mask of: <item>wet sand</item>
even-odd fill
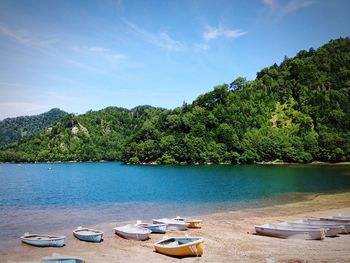
[[[344,215],[350,215],[350,193],[341,193],[339,194],[313,195],[306,201],[253,209],[244,209],[237,211],[212,214],[199,216],[204,222],[202,229],[193,229],[183,232],[168,232],[168,236],[182,236],[187,233],[193,236],[201,236],[205,239],[203,256],[199,258],[188,258],[180,259],[168,257],[154,252],[152,244],[162,239],[163,235],[152,234],[150,240],[142,242],[123,239],[115,235],[113,229],[117,223],[108,223],[92,226],[105,232],[104,241],[98,244],[82,242],[73,237],[70,229],[55,232],[50,234],[66,234],[66,246],[62,248],[39,248],[20,243],[19,239],[11,241],[0,242],[0,262],[39,262],[42,257],[56,253],[60,255],[66,255],[82,257],[88,262],[193,262],[263,262],[267,258],[274,258],[275,262],[350,262],[350,235],[343,235],[333,238],[327,238],[321,241],[289,239],[283,239],[254,235],[254,225],[296,219],[335,215],[340,213]]]

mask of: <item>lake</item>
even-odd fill
[[[25,232],[50,232],[60,229],[73,228],[79,225],[92,225],[104,222],[124,221],[140,219],[151,219],[157,217],[174,217],[178,215],[191,215],[209,213],[297,201],[306,198],[308,194],[350,191],[350,166],[316,165],[245,165],[232,166],[228,165],[196,166],[130,166],[115,162],[107,163],[68,163],[46,164],[0,164],[0,230],[4,239],[15,239]]]

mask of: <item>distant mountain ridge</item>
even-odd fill
[[[77,116],[73,114],[66,115],[48,127],[41,133],[31,138],[8,145],[3,151],[0,151],[0,160],[7,162],[32,162],[37,161],[41,162],[50,161],[88,161],[111,160],[120,160],[122,151],[127,140],[130,136],[139,130],[145,120],[146,120],[148,111],[161,110],[150,106],[139,106],[130,110],[118,107],[110,107],[97,111],[91,111]]]
[[[140,106],[131,110],[115,107],[111,107],[98,111],[91,111],[81,115],[67,115],[41,133],[29,139],[6,146],[0,153],[0,161],[9,162],[84,161],[117,160],[132,164],[224,164],[267,162],[278,160],[291,163],[306,163],[314,161],[324,161],[329,162],[350,161],[350,38],[341,38],[331,41],[318,49],[300,50],[294,58],[287,58],[279,65],[275,64],[258,72],[256,80],[248,81],[243,77],[239,77],[230,83],[217,86],[211,91],[198,96],[191,104],[184,103],[181,107],[169,110],[145,106]]]
[[[23,116],[11,118],[7,118],[1,121],[0,122],[0,148],[8,144],[36,134],[44,130],[50,125],[59,119],[68,114],[68,113],[57,108],[54,108],[49,111],[38,115],[27,116]]]

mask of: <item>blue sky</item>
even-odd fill
[[[41,113],[55,106],[72,113],[83,113],[91,109],[97,110],[110,106],[132,107],[145,104],[167,108],[181,106],[183,101],[190,102],[200,94],[210,91],[216,85],[230,82],[240,75],[250,80],[254,79],[258,71],[265,67],[282,61],[285,55],[292,57],[301,49],[317,48],[332,39],[350,36],[350,0],[272,0],[222,1],[218,0],[150,1],[115,0],[105,1],[28,1],[0,0],[0,118]]]

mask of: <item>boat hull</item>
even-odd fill
[[[350,233],[350,223],[336,221],[322,220],[317,220],[307,219],[309,220],[304,220],[313,225],[316,224],[324,224],[325,226],[330,225],[339,226],[343,227],[343,231],[339,233],[343,234],[347,234]]]
[[[288,226],[289,225],[297,227],[313,228],[316,229],[324,229],[325,231],[325,236],[328,237],[333,237],[338,236],[338,234],[343,232],[344,228],[343,226],[327,225],[314,225],[306,223],[300,222],[288,222]]]
[[[22,242],[33,246],[42,247],[63,247],[65,242],[65,237],[61,237],[48,239],[34,239],[30,237],[32,236],[25,237],[27,236],[20,237]]]
[[[96,243],[101,242],[103,235],[103,234],[86,235],[81,235],[78,233],[73,233],[74,236],[78,239],[82,241],[90,242],[94,242]]]
[[[115,228],[114,229],[116,234],[126,239],[143,241],[149,239],[149,236],[151,232],[150,230],[141,228],[142,227],[138,227],[140,231],[134,231],[124,227],[117,227]]]
[[[155,251],[159,253],[175,257],[197,257],[202,255],[203,253],[203,239],[199,240],[191,243],[173,247],[166,247],[160,244],[162,241],[158,242],[154,245]]]
[[[255,226],[255,230],[257,234],[267,236],[282,238],[295,238],[309,240],[320,240],[325,238],[325,231],[322,229],[295,229],[279,227],[279,228],[267,226]]]
[[[337,222],[346,223],[350,223],[350,219],[346,217],[321,217],[320,220],[323,220],[331,222]]]
[[[168,225],[166,227],[167,230],[184,231],[188,229],[188,223],[182,222],[176,220],[166,219],[153,219],[153,223],[156,224],[164,224]]]
[[[43,259],[42,257],[41,263],[85,263],[85,261],[84,260],[80,258],[68,257],[44,257]]]
[[[149,230],[153,233],[157,233],[162,234],[166,233],[167,225],[165,224],[153,224],[155,225],[151,225],[141,226],[144,228]]]
[[[189,223],[188,228],[201,228],[202,226],[202,221],[200,220],[195,220],[193,221],[184,221],[188,223]]]
[[[188,228],[201,228],[202,226],[202,220],[198,219],[189,219],[183,218],[178,216],[178,217],[171,219],[174,220],[181,222],[184,222],[188,224]]]

